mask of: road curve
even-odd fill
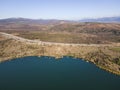
[[[65,46],[63,45],[72,46],[94,46],[98,47],[105,46],[111,46],[115,45],[116,46],[120,46],[120,43],[114,44],[76,44],[62,43],[48,42],[46,42],[38,40],[33,40],[27,39],[20,37],[9,34],[2,32],[0,32],[0,35],[8,39],[11,39],[23,42],[31,44],[35,44],[44,45],[60,45]]]

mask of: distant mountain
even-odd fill
[[[29,25],[34,24],[42,24],[40,25],[45,24],[56,24],[71,23],[75,23],[79,22],[77,23],[82,22],[96,22],[111,23],[120,23],[120,17],[104,17],[104,18],[90,19],[84,19],[77,21],[73,20],[75,21],[69,20],[64,20],[50,19],[35,19],[21,18],[14,18],[0,19],[0,24],[6,24],[4,25],[9,24],[9,25],[12,24],[31,24]]]
[[[80,22],[99,22],[112,23],[113,22],[120,23],[120,17],[106,17],[102,18],[92,19],[84,19],[78,21]]]
[[[8,24],[12,23],[23,24],[51,24],[64,23],[73,22],[71,21],[64,20],[50,19],[35,19],[21,18],[9,18],[5,19],[0,19],[0,24]]]

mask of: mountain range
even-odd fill
[[[8,18],[6,19],[0,19],[0,24],[4,24],[8,23],[8,24],[12,23],[23,24],[52,24],[63,23],[68,22],[66,23],[71,22],[67,20],[63,20],[51,19],[35,19],[21,18]]]
[[[35,19],[21,18],[14,18],[0,19],[0,24],[6,24],[9,23],[7,24],[14,23],[20,24],[18,23],[23,24],[55,24],[66,23],[81,22],[95,22],[110,23],[120,23],[120,17],[106,17],[102,18],[92,19],[88,19],[74,20],[64,20],[50,19]]]
[[[83,19],[78,21],[81,22],[99,22],[112,23],[117,23],[118,22],[119,24],[120,20],[120,17],[102,17],[104,18],[91,19]]]

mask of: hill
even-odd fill
[[[99,67],[106,70],[116,74],[120,75],[120,45],[119,43],[109,44],[75,44],[61,43],[45,42],[37,40],[32,40],[26,39],[9,34],[0,32],[0,60],[1,62],[15,58],[23,57],[28,56],[52,56],[58,58],[60,58],[64,56],[71,56],[77,58],[81,58],[85,60],[89,61],[93,63]]]
[[[66,21],[57,20],[53,21],[55,20],[50,21],[48,20],[43,22],[38,20],[38,21],[42,23],[39,23],[35,21],[37,20],[25,19],[21,18],[17,19],[9,19],[1,20],[0,27],[0,31],[10,33],[22,37],[30,39],[39,39],[43,41],[57,42],[64,43],[75,43],[96,44],[113,43],[120,42],[120,24],[118,23],[105,23],[87,22],[82,22],[82,23]],[[49,24],[48,22],[49,21]],[[59,23],[56,23],[57,22]]]
[[[83,59],[91,62],[101,68],[111,72],[120,75],[120,24],[118,23],[111,23],[81,22],[83,23],[79,22],[59,21],[58,19],[57,23],[53,20],[48,22],[49,21],[41,22],[43,21],[37,22],[35,20],[19,18],[20,19],[9,19],[1,20],[0,23],[0,62],[5,61],[10,59],[28,56],[51,56],[56,57],[71,56],[78,58],[82,58]]]
[[[81,22],[98,22],[111,23],[120,23],[120,17],[102,17],[104,18],[91,19],[86,19],[78,20]]]
[[[9,18],[5,19],[0,19],[0,24],[9,24],[13,23],[22,24],[55,24],[60,23],[71,22],[73,21],[64,20],[50,19],[35,19],[21,18]]]

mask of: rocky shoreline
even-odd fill
[[[120,58],[120,51],[118,51],[114,48],[120,48],[120,44],[119,43],[107,44],[71,44],[57,43],[45,42],[34,40],[25,39],[20,37],[14,36],[13,35],[1,32],[0,33],[0,38],[1,36],[0,43],[0,60],[1,62],[15,58],[17,58],[29,56],[52,56],[58,58],[65,56],[72,56],[77,58],[81,58],[88,61],[93,63],[97,66],[108,71],[118,75],[120,75],[120,66],[118,62],[119,62]]]

